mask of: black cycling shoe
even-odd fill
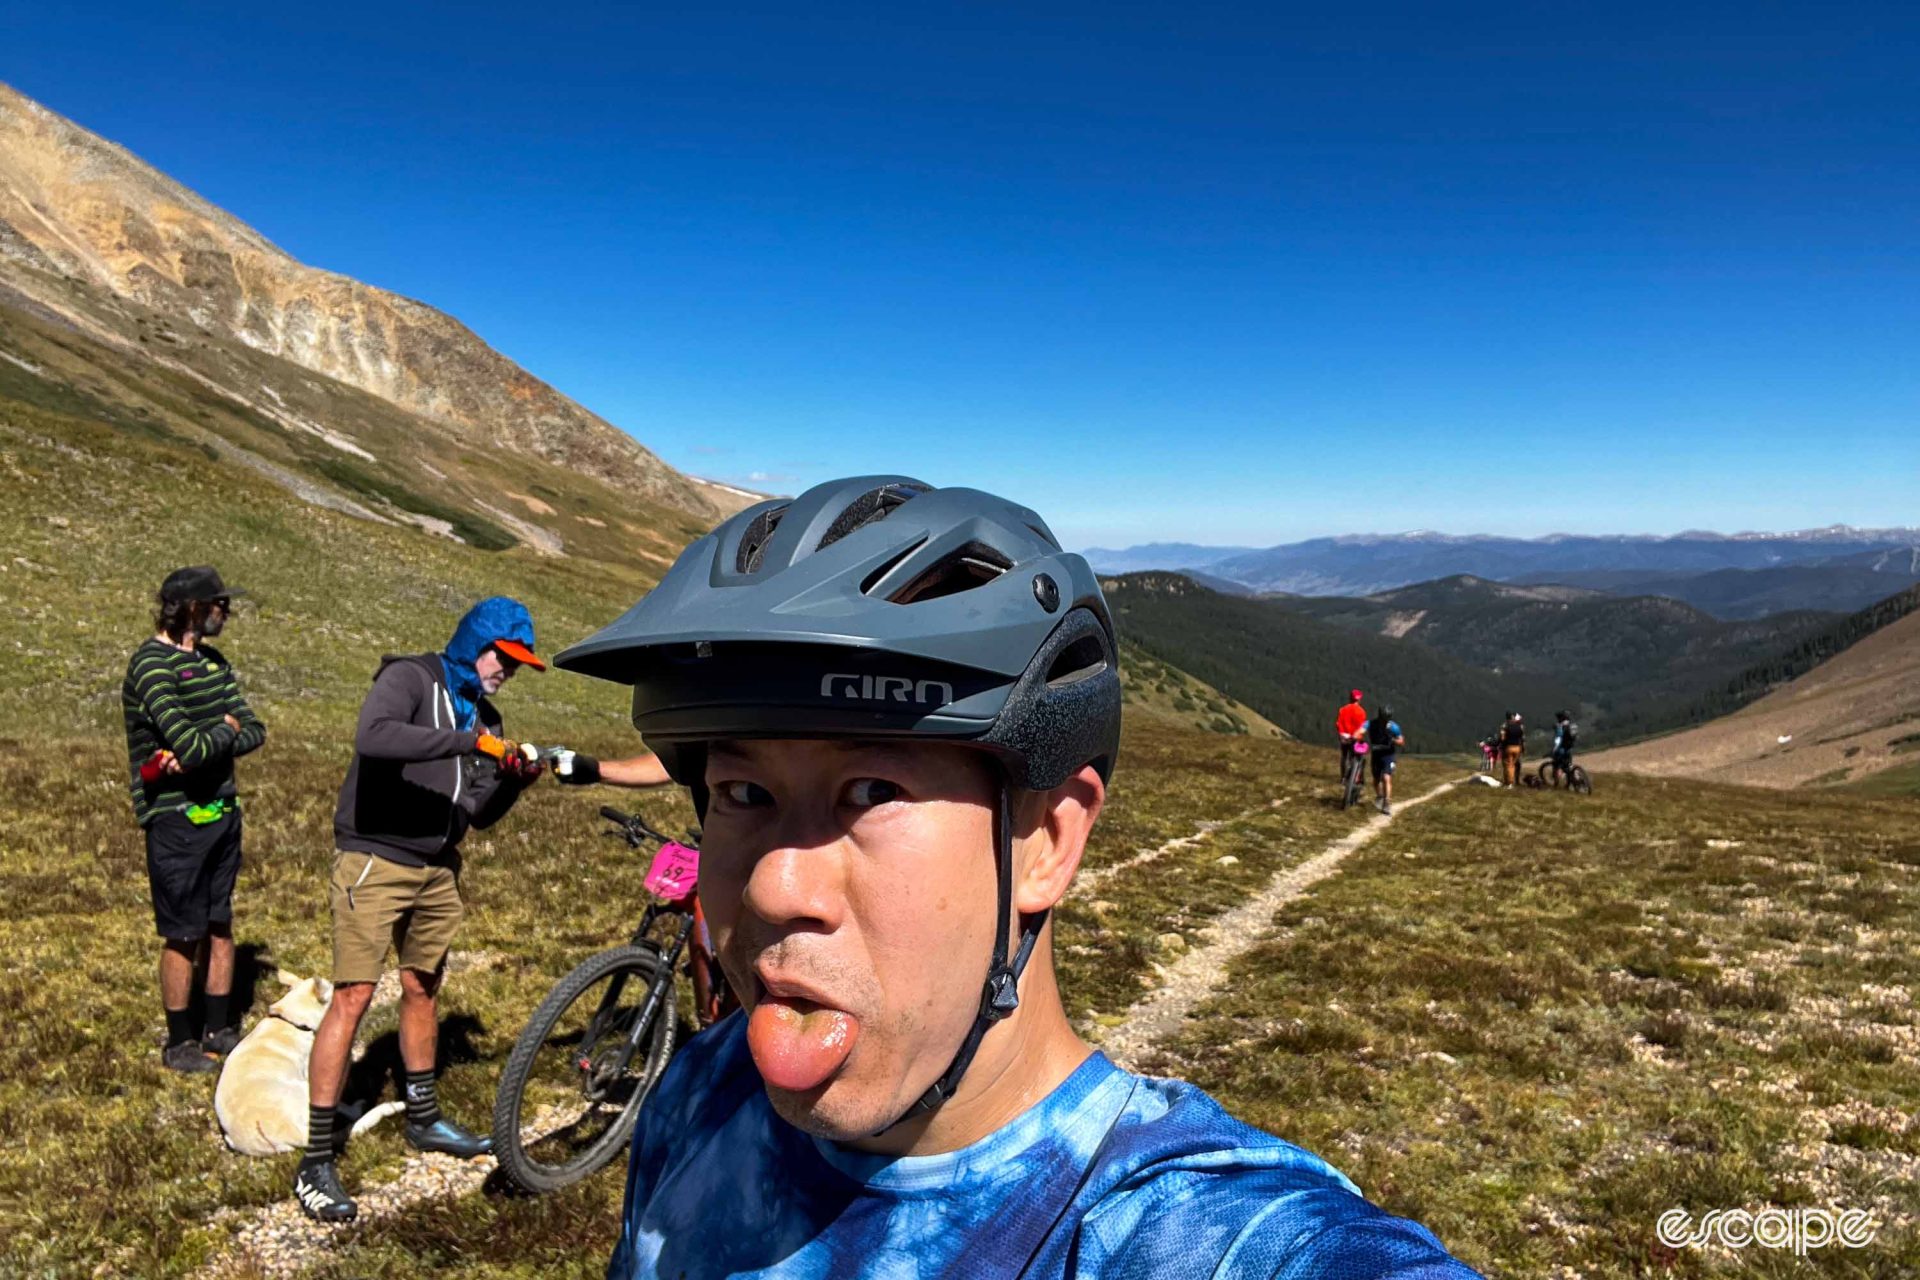
[[[203,1035],[201,1043],[206,1052],[223,1056],[231,1052],[240,1042],[243,1037],[240,1030],[236,1025],[210,1031]]]
[[[199,1040],[188,1040],[166,1047],[162,1052],[163,1067],[173,1071],[189,1074],[202,1074],[217,1072],[220,1066],[215,1060],[207,1056]]]
[[[469,1158],[492,1153],[492,1138],[475,1135],[444,1118],[429,1126],[406,1125],[405,1134],[406,1142],[417,1150],[425,1152],[440,1152],[463,1158]]]
[[[302,1166],[298,1171],[294,1185],[294,1195],[306,1216],[321,1222],[336,1223],[353,1221],[357,1216],[357,1205],[343,1189],[334,1162]]]

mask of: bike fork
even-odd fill
[[[661,964],[652,981],[646,998],[628,1036],[626,1046],[619,1063],[619,1069],[623,1072],[651,1025],[652,1020],[662,1001],[672,989],[679,958],[685,947],[693,926],[693,916],[685,916],[672,944],[662,955]]]

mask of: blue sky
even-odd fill
[[[0,12],[0,78],[148,159],[308,261],[430,302],[686,470],[787,492],[838,474],[884,469],[999,490],[1041,509],[1071,546],[1166,539],[1263,544],[1319,534],[1420,528],[1521,534],[1920,524],[1920,9],[1896,5],[1112,5],[635,6],[337,5],[273,16],[225,5],[13,5]]]

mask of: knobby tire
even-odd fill
[[[633,1009],[600,1031],[601,1042],[613,1035],[624,1041],[663,960],[652,948],[626,945],[594,955],[572,970],[542,1002],[517,1040],[503,1070],[495,1101],[492,1126],[493,1149],[504,1177],[521,1191],[539,1195],[566,1187],[599,1170],[626,1149],[645,1098],[656,1083],[672,1053],[677,1032],[677,982],[670,985],[653,1012],[653,1025],[643,1033],[626,1073],[641,1073],[613,1124],[581,1153],[557,1164],[544,1162],[529,1152],[522,1140],[526,1090],[544,1048],[550,1056],[566,1050],[546,1045],[571,1006],[584,995],[609,990],[599,984],[625,979],[619,994],[631,998]],[[620,1013],[617,999],[611,1012]]]

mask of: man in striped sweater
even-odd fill
[[[232,760],[261,746],[267,730],[242,697],[230,664],[207,640],[220,634],[230,613],[232,594],[212,566],[193,566],[170,573],[159,591],[155,633],[133,652],[122,688],[129,755],[129,782],[135,814],[146,834],[148,871],[158,933],[162,939],[160,985],[169,1033],[161,1061],[170,1069],[196,1074],[216,1070],[212,1054],[226,1054],[239,1041],[239,1011],[229,1005],[233,977],[232,894],[241,861],[241,820]],[[189,1015],[195,966],[205,954],[204,1032],[193,1027]]]

